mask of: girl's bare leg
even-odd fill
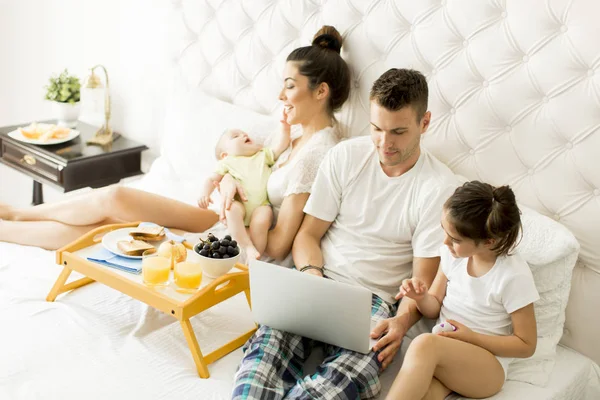
[[[273,212],[270,206],[267,205],[258,207],[254,211],[250,223],[249,230],[250,238],[260,257],[266,248],[269,229],[270,229],[273,219]]]
[[[0,221],[0,242],[6,242],[24,245],[35,246],[41,247],[50,250],[56,250],[72,242],[91,230],[103,224],[84,226],[72,226],[53,221],[28,221],[24,222],[16,221]],[[105,222],[110,224],[110,221]]]
[[[421,400],[444,400],[452,391],[444,386],[438,379],[434,377],[431,382],[426,394]]]
[[[73,226],[86,226],[99,224],[108,219],[126,221],[148,221],[172,228],[177,228],[191,232],[202,232],[214,225],[218,220],[217,214],[210,210],[203,209],[161,196],[138,190],[121,186],[114,186],[101,189],[59,202],[44,204],[30,208],[15,209],[4,206],[0,209],[0,213],[5,213],[0,218],[16,221],[54,221]]]
[[[434,377],[438,379],[445,387],[465,397],[476,398],[490,397],[501,390],[505,379],[503,368],[495,357],[488,351],[480,347],[454,339],[447,338],[432,334],[423,334],[415,338],[411,344],[404,359],[402,367],[388,395],[387,399],[421,400],[427,393]]]

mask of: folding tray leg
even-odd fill
[[[46,299],[49,302],[53,302],[56,298],[62,291],[63,286],[67,280],[72,271],[69,267],[64,267],[48,295]]]
[[[64,267],[62,271],[48,295],[45,301],[53,302],[59,294],[75,289],[88,284],[94,282],[94,280],[88,277],[81,278],[68,284],[64,284],[72,271],[69,267]]]
[[[203,356],[198,343],[196,337],[189,319],[185,319],[180,321],[183,331],[197,368],[198,373],[200,377],[205,379],[210,377],[208,369],[207,364]]]

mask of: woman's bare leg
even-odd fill
[[[103,224],[85,226],[72,226],[53,221],[28,221],[24,222],[16,221],[4,221],[0,220],[0,242],[4,242],[41,247],[50,250],[56,250],[72,242],[91,230]]]
[[[432,334],[424,334],[416,337],[411,344],[404,359],[402,367],[388,394],[388,399],[421,400],[427,393],[434,377],[438,379],[445,387],[465,397],[478,398],[489,397],[500,391],[504,383],[504,370],[496,358],[488,351],[480,347],[454,339],[447,338]]]
[[[2,218],[15,221],[54,221],[73,226],[86,226],[99,224],[108,219],[127,221],[148,221],[172,228],[177,228],[191,232],[202,232],[214,225],[218,220],[217,214],[210,210],[203,209],[161,196],[138,190],[121,186],[114,186],[100,189],[59,202],[44,204],[33,207],[17,209],[3,208],[5,214]]]

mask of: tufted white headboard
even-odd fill
[[[516,191],[519,201],[561,222],[575,234],[581,245],[580,260],[575,270],[563,342],[600,362],[600,350],[596,344],[600,331],[600,320],[586,312],[600,309],[600,134],[600,27],[596,20],[600,12],[600,3],[595,0],[312,0],[172,0],[173,57],[181,77],[191,86],[198,86],[211,96],[265,114],[278,113],[282,73],[287,54],[296,47],[309,44],[315,32],[324,24],[335,26],[344,36],[343,55],[353,71],[353,88],[350,100],[338,118],[353,136],[368,133],[368,95],[372,82],[383,72],[392,67],[410,67],[422,71],[429,80],[432,125],[425,137],[425,146],[457,173],[494,184],[510,184]]]

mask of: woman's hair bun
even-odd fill
[[[312,46],[317,46],[326,49],[333,50],[339,54],[341,50],[343,40],[341,35],[333,26],[329,26],[325,25],[316,33],[312,42]]]

